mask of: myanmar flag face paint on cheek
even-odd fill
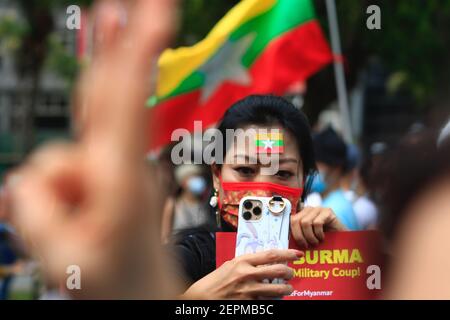
[[[258,154],[263,153],[283,153],[284,151],[284,145],[283,134],[281,133],[268,133],[266,134],[257,134],[256,139],[256,151]]]

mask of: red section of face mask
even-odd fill
[[[223,193],[223,199],[219,199],[219,205],[220,213],[225,221],[235,228],[237,228],[238,220],[239,203],[242,198],[247,196],[262,197],[282,196],[291,202],[292,208],[291,214],[295,214],[301,196],[303,192],[303,188],[294,188],[273,183],[253,182],[221,182]]]

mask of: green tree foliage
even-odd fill
[[[392,79],[388,84],[391,90],[402,89],[411,92],[419,104],[425,105],[428,100],[446,88],[449,80],[450,62],[448,55],[450,48],[450,2],[438,0],[367,0],[363,1],[337,0],[337,5],[343,46],[349,66],[354,68],[348,71],[352,73],[357,73],[371,57],[378,57],[392,73]],[[366,12],[367,7],[374,4],[381,8],[381,30],[369,30],[366,26],[366,21],[369,16]],[[327,21],[323,18],[323,23],[325,27]]]

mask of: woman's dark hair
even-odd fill
[[[302,162],[305,184],[302,199],[308,194],[311,186],[312,180],[306,178],[314,175],[317,171],[315,162],[314,151],[310,127],[306,116],[292,104],[283,98],[270,95],[251,95],[239,101],[226,111],[218,128],[224,138],[226,136],[226,129],[236,129],[244,127],[248,125],[261,125],[265,126],[274,125],[280,125],[294,136],[299,146],[299,154]],[[223,139],[223,150],[227,149],[227,142]]]

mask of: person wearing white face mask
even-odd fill
[[[331,208],[342,223],[350,230],[359,230],[360,228],[353,209],[352,202],[346,197],[345,190],[343,190],[341,185],[342,179],[345,174],[347,159],[347,146],[332,128],[330,127],[314,136],[313,140],[317,166],[319,174],[312,177],[313,181],[311,187],[312,193],[307,198],[305,202],[305,206],[317,207],[321,206]]]
[[[204,175],[203,169],[200,165],[188,164],[184,164],[175,168],[175,179],[179,188],[176,194],[168,199],[165,206],[163,214],[163,223],[162,238],[163,242],[167,242],[172,234],[187,229],[198,227],[207,224],[213,220],[206,200],[208,187],[208,183]]]
[[[349,145],[347,148],[347,159],[346,172],[341,181],[341,187],[344,191],[345,197],[352,203],[357,222],[361,230],[371,229],[375,229],[377,225],[378,215],[378,209],[371,197],[373,196],[370,191],[369,185],[371,165],[372,162],[370,156],[361,161],[359,151],[355,145]]]
[[[438,148],[440,148],[445,144],[443,143],[448,143],[450,139],[450,118],[449,120],[442,129],[438,138],[437,143]]]

